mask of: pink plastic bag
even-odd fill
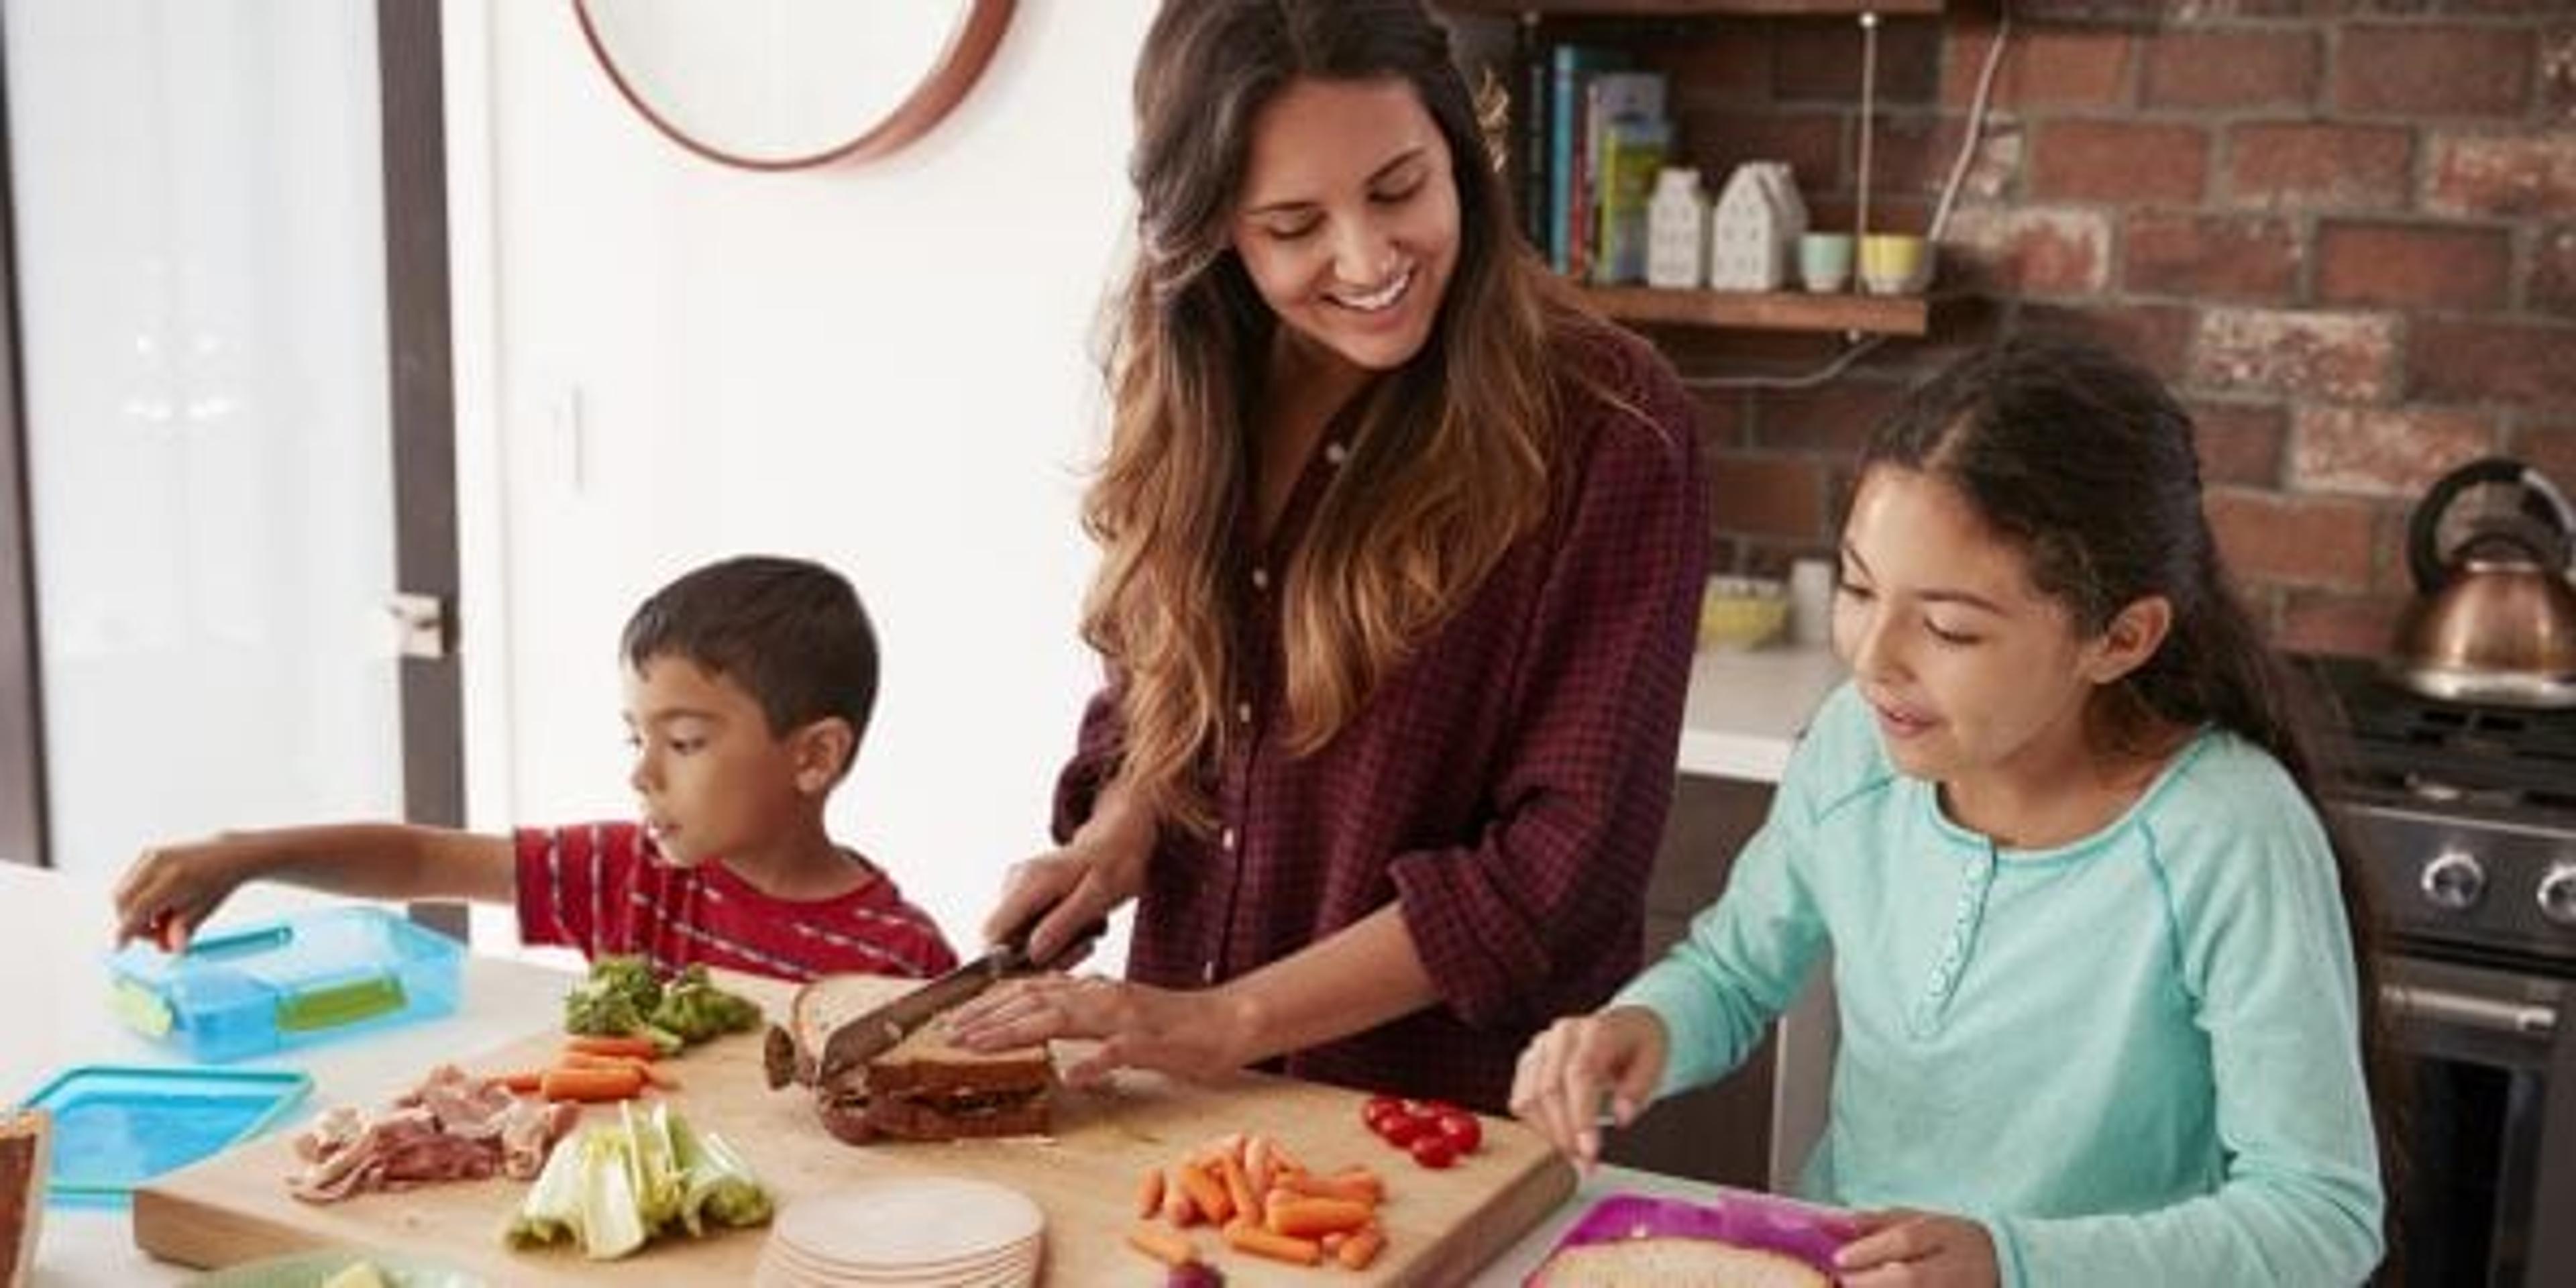
[[[1830,1276],[1834,1274],[1833,1252],[1857,1234],[1856,1217],[1847,1211],[1764,1194],[1732,1192],[1706,1201],[1690,1201],[1623,1192],[1601,1198],[1558,1240],[1557,1248],[1646,1237],[1708,1238],[1792,1256]]]

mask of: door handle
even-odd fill
[[[2384,984],[2379,990],[2383,1002],[2401,1017],[2411,1017],[2480,1031],[2545,1042],[2555,1036],[2558,1010],[2546,1005],[2505,1002],[2443,989]]]
[[[389,598],[384,607],[395,625],[397,655],[404,658],[439,660],[449,656],[445,601],[439,596],[401,591]]]

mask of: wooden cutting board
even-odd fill
[[[744,1155],[780,1205],[873,1178],[909,1175],[970,1175],[1010,1185],[1034,1199],[1047,1214],[1044,1284],[1158,1284],[1162,1268],[1124,1245],[1144,1170],[1178,1160],[1212,1137],[1242,1130],[1272,1135],[1312,1168],[1370,1165],[1387,1181],[1387,1249],[1367,1271],[1295,1267],[1234,1252],[1204,1225],[1193,1232],[1201,1253],[1235,1285],[1460,1284],[1526,1233],[1574,1190],[1574,1174],[1534,1133],[1509,1120],[1485,1120],[1483,1148],[1446,1171],[1425,1170],[1369,1132],[1360,1119],[1361,1093],[1250,1073],[1201,1085],[1125,1070],[1103,1087],[1059,1092],[1055,1137],[851,1147],[825,1135],[802,1088],[772,1093],[764,1083],[757,1033],[715,1040],[663,1065],[684,1084],[668,1100],[694,1127],[723,1135]],[[326,1245],[397,1251],[437,1258],[502,1284],[749,1283],[767,1235],[763,1228],[657,1241],[624,1261],[590,1262],[564,1247],[513,1252],[500,1237],[528,1186],[505,1180],[445,1184],[316,1207],[291,1197],[284,1180],[296,1167],[289,1133],[278,1133],[162,1178],[135,1194],[133,1220],[136,1243],[158,1257],[205,1269]],[[461,1063],[473,1072],[542,1066],[560,1047],[561,1034],[544,1031]],[[791,986],[732,976],[725,981],[783,1017]],[[909,981],[883,981],[888,998],[911,988]],[[379,1101],[407,1088],[385,1087]]]

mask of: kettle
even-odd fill
[[[2576,707],[2576,590],[2568,576],[2571,546],[2576,544],[2576,510],[2548,479],[2518,461],[2489,457],[2465,465],[2440,478],[2409,516],[2406,556],[2418,596],[2401,620],[2391,672],[2402,685],[2425,696],[2448,701],[2540,708]],[[2483,504],[2461,507],[2474,488]]]

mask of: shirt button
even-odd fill
[[[1349,455],[1349,449],[1342,443],[1338,441],[1327,443],[1324,454],[1326,461],[1330,464],[1337,467],[1343,464]]]
[[[1202,976],[1202,984],[1212,984],[1216,981],[1218,970],[1218,965],[1213,959],[1203,965]]]
[[[1259,590],[1267,590],[1269,583],[1269,575],[1265,567],[1255,567],[1251,574],[1251,579],[1255,588]]]
[[[1221,835],[1221,848],[1229,852],[1235,850],[1237,837],[1235,830],[1229,827],[1222,830]]]
[[[1253,706],[1248,702],[1239,702],[1237,708],[1237,714],[1239,722],[1249,724],[1253,718]]]

